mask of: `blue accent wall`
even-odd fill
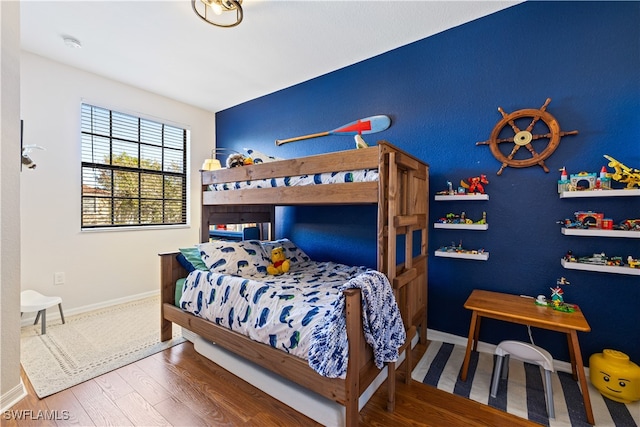
[[[558,277],[565,276],[572,284],[564,288],[566,301],[580,305],[593,331],[579,334],[585,364],[590,355],[609,347],[627,353],[635,363],[640,363],[640,280],[638,276],[565,270],[559,260],[570,249],[578,256],[602,252],[613,255],[640,257],[640,246],[637,239],[562,236],[557,220],[570,217],[578,210],[596,210],[617,221],[640,217],[640,197],[558,199],[557,190],[558,170],[599,172],[607,154],[631,167],[640,168],[640,2],[527,2],[314,79],[216,113],[217,146],[239,149],[246,147],[287,158],[354,148],[352,136],[330,136],[276,147],[273,140],[329,130],[359,118],[384,113],[392,118],[392,127],[381,133],[365,136],[368,144],[384,138],[430,164],[430,223],[450,212],[465,212],[474,220],[487,211],[488,232],[430,229],[428,327],[466,337],[471,315],[462,305],[472,290],[477,288],[517,294],[549,294]],[[375,266],[375,210],[368,205],[350,208],[306,207],[281,208],[277,237],[290,237],[315,259]],[[563,131],[579,130],[579,135],[563,137],[557,150],[546,161],[550,174],[537,167],[505,169],[501,176],[495,175],[500,166],[487,146],[475,146],[476,141],[486,141],[501,117],[498,106],[508,113],[525,108],[540,108],[547,97],[553,99],[546,110],[558,120]],[[446,181],[454,182],[481,174],[488,175],[489,202],[435,202],[432,195],[446,188]],[[528,341],[527,327],[486,319],[479,339],[493,343],[509,338]],[[433,257],[434,249],[461,240],[466,248],[484,247],[491,255],[487,262]],[[534,342],[548,349],[556,359],[569,360],[565,336],[533,328]]]

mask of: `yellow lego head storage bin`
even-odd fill
[[[590,380],[594,387],[604,396],[615,401],[625,403],[629,403],[640,399],[640,367],[631,361],[628,355],[616,350],[606,349],[601,353],[592,354],[589,360]]]

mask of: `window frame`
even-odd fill
[[[189,206],[189,165],[190,129],[186,126],[155,118],[149,118],[137,113],[132,113],[83,101],[80,107],[80,138],[81,162],[80,221],[81,231],[97,231],[139,229],[163,229],[189,226],[190,211]],[[134,196],[118,194],[118,180],[113,178],[118,174],[132,174],[137,182],[133,187],[124,189],[136,193]],[[123,131],[114,124],[114,117],[136,122],[135,138],[119,136],[117,131]],[[133,219],[123,220],[118,218],[118,203],[129,200],[134,205],[130,210],[134,215]],[[142,182],[145,176],[147,180],[153,176],[160,177],[160,196],[150,197],[148,193],[154,190],[154,186]],[[103,122],[103,129],[108,128],[108,133],[97,131],[96,111],[108,115],[108,126]],[[109,156],[104,162],[96,159],[100,154],[93,153],[96,145],[95,139],[102,139],[102,147],[107,149],[101,154]],[[157,128],[161,129],[160,140],[143,136],[145,125],[150,129]],[[166,193],[171,180],[178,180],[173,185],[177,186],[180,197],[172,197]],[[134,160],[138,165],[132,166],[114,163],[114,158],[121,155],[125,157],[121,160]],[[117,148],[117,144],[135,145],[136,150],[134,155],[128,155],[124,148]],[[151,156],[143,153],[145,148],[158,150],[161,154],[155,160],[150,160]],[[162,206],[154,213],[145,213],[145,205],[154,205],[156,209],[158,203]],[[99,188],[98,177],[102,172],[107,183],[106,188]],[[159,168],[143,167],[144,161],[149,162],[157,161]],[[179,170],[169,170],[176,164],[171,162],[172,157],[177,162]],[[100,211],[99,203],[106,203],[107,211]],[[179,205],[172,211],[167,205],[172,203]],[[86,211],[93,204],[95,212]],[[167,138],[167,130],[173,133],[173,140],[170,134]],[[87,149],[91,150],[91,154],[85,154]],[[168,157],[167,153],[178,154]],[[100,214],[104,218],[95,218]],[[179,146],[174,146],[177,140]],[[157,215],[162,216],[158,221]]]

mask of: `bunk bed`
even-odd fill
[[[381,141],[376,146],[355,150],[351,150],[213,171],[203,171],[202,176],[202,242],[208,242],[210,225],[233,223],[237,224],[248,223],[271,224],[270,231],[275,229],[275,206],[310,205],[337,205],[364,204],[377,205],[377,269],[387,277],[392,287],[406,331],[407,339],[399,351],[405,354],[404,380],[409,383],[412,363],[410,347],[415,337],[426,343],[428,195],[428,164],[385,141]],[[171,339],[172,322],[225,349],[305,388],[345,406],[345,425],[357,426],[359,417],[359,398],[381,373],[374,363],[372,350],[366,342],[363,334],[361,291],[355,288],[344,291],[349,356],[345,379],[323,377],[310,368],[307,361],[249,338],[180,309],[175,303],[175,283],[188,274],[176,259],[176,253],[161,253],[161,341]],[[237,189],[234,183],[276,179],[353,170],[376,171],[376,180],[355,181],[273,187]],[[387,409],[392,412],[395,401],[395,363],[388,363],[387,380],[388,399]],[[398,254],[404,259],[398,263]]]

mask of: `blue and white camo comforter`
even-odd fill
[[[245,181],[241,181],[226,183],[211,184],[208,188],[213,191],[220,191],[242,189],[249,189],[279,187],[300,186],[357,182],[371,182],[378,181],[379,174],[377,169],[365,169],[361,170],[355,170],[306,175],[293,176]]]
[[[307,262],[292,266],[289,273],[279,276],[261,276],[242,277],[197,270],[189,274],[184,284],[179,306],[184,310],[273,347],[309,361],[309,365],[322,376],[343,379],[346,375],[348,348],[342,291],[349,288],[361,288],[363,296],[363,321],[366,341],[373,347],[376,365],[381,368],[384,362],[397,361],[398,349],[406,339],[404,326],[388,278],[377,271],[328,262]]]

